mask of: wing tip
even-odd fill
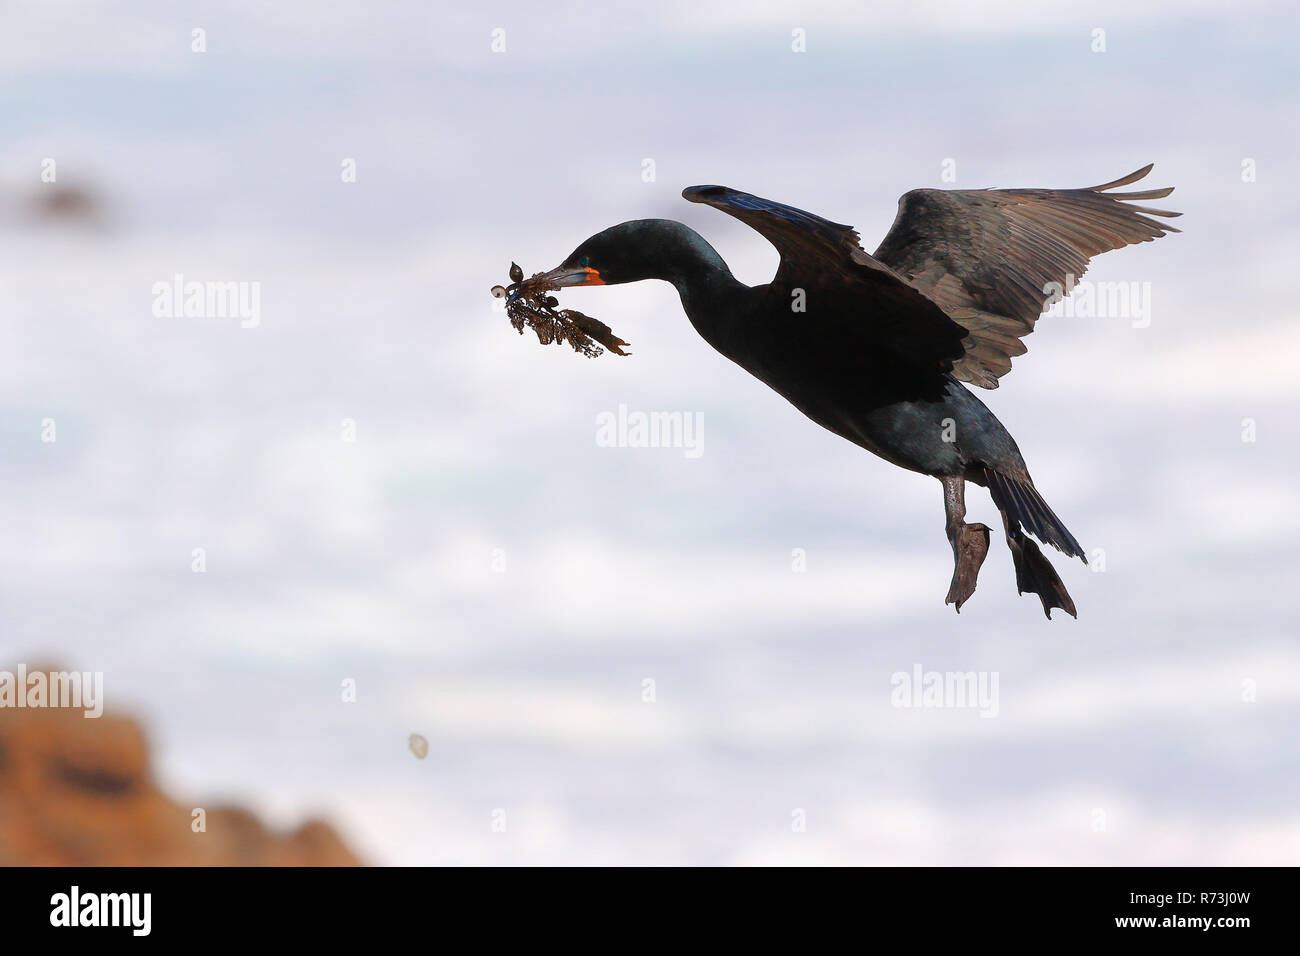
[[[1154,169],[1154,161],[1116,180],[1087,188],[1092,191],[1104,191],[1134,183],[1145,178]]]
[[[728,187],[717,185],[697,185],[684,188],[681,194],[684,199],[697,203],[706,202],[710,199],[729,194],[733,191]]]
[[[1166,198],[1175,191],[1175,187],[1169,186],[1123,193],[1108,193],[1107,198],[1121,202],[1143,201]],[[1143,206],[1128,206],[1133,212],[1142,214],[1148,224],[1163,232],[1181,232],[1172,226],[1145,218],[1149,216],[1157,216],[1163,218],[1175,218],[1181,216],[1182,212],[1166,210]],[[1099,193],[1134,183],[1146,177],[1154,167],[1154,162],[1148,164],[1117,180],[1096,186],[1088,187],[1088,191]]]

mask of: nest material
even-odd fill
[[[558,300],[548,294],[560,287],[545,281],[545,273],[538,273],[525,280],[521,268],[513,262],[510,269],[511,286],[493,286],[493,296],[506,299],[506,312],[512,326],[522,335],[525,327],[533,329],[541,344],[568,343],[574,350],[588,357],[597,357],[606,349],[618,355],[625,356],[630,354],[622,350],[630,344],[615,336],[607,325],[576,310],[558,309]]]

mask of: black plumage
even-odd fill
[[[753,288],[737,281],[716,251],[694,229],[670,220],[634,220],[607,229],[582,243],[561,266],[542,277],[549,288],[663,279],[676,286],[691,324],[714,348],[783,395],[813,421],[899,466],[936,477],[944,485],[947,531],[956,559],[947,601],[959,609],[972,593],[988,546],[988,527],[965,522],[964,482],[987,486],[1000,512],[1021,592],[1037,593],[1048,616],[1057,606],[1075,615],[1074,603],[1053,568],[1026,533],[1070,556],[1084,557],[1084,550],[1037,491],[1017,445],[998,419],[962,382],[995,389],[1057,289],[1067,292],[1085,271],[1091,256],[1176,231],[1158,220],[1179,214],[1137,205],[1133,201],[1164,198],[1172,188],[1120,193],[1110,191],[1145,177],[1148,166],[1116,181],[1084,189],[914,190],[901,197],[896,220],[874,255],[864,252],[854,229],[786,205],[722,186],[694,186],[683,191],[684,199],[713,206],[753,227],[777,248],[781,262],[771,282]]]

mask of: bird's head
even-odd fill
[[[688,247],[695,241],[702,242],[699,236],[683,224],[669,220],[651,219],[624,222],[601,231],[580,244],[560,266],[544,275],[548,284],[560,287],[590,285],[611,285],[651,279],[672,279],[689,260]]]

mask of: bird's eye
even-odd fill
[[[583,268],[588,268],[590,265],[590,259],[586,256],[581,256],[578,261],[578,265]]]

